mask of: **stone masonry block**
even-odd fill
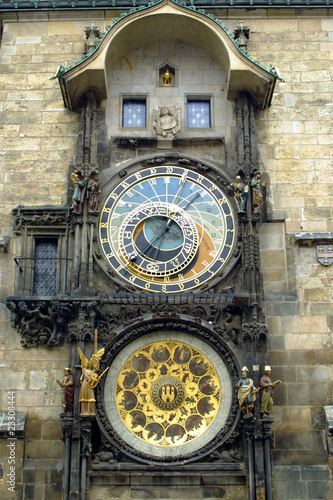
[[[323,433],[319,431],[311,431],[311,430],[300,432],[297,430],[289,430],[291,431],[284,430],[280,430],[275,432],[275,443],[276,449],[312,450],[320,448],[324,450],[324,442]]]
[[[63,455],[63,444],[61,440],[51,441],[47,440],[47,441],[40,440],[42,441],[32,441],[27,443],[27,459],[61,459]]]
[[[299,481],[300,479],[301,467],[296,465],[292,466],[285,466],[287,467],[279,466],[273,466],[272,473],[273,481],[276,482],[292,482]]]
[[[273,482],[274,497],[280,500],[308,500],[307,491],[307,487],[306,483],[294,482]]]
[[[290,353],[286,351],[270,351],[268,354],[268,363],[272,366],[274,366],[289,365],[290,355]]]
[[[52,421],[46,421],[42,423],[42,440],[61,440],[61,424],[60,420],[54,420]]]
[[[0,75],[0,89],[5,88],[8,90],[13,89],[21,89],[25,88],[26,82],[26,75],[14,74],[16,75],[10,75],[6,74],[8,75]]]
[[[42,406],[43,400],[43,393],[36,391],[29,391],[25,390],[27,391],[16,391],[16,397],[17,411],[26,411],[27,408],[30,407],[34,408]]]
[[[258,32],[269,32],[267,33],[277,32],[282,33],[291,31],[296,32],[298,31],[298,20],[294,19],[274,19],[274,24],[268,19],[256,19],[256,28]]]
[[[26,385],[25,378],[25,373],[22,369],[22,371],[18,371],[10,370],[6,369],[6,376],[2,378],[2,389],[15,390],[21,390],[25,389]]]
[[[42,426],[41,422],[37,422],[29,420],[27,422],[27,438],[33,440],[40,440],[41,438],[41,432]]]
[[[29,389],[34,390],[44,390],[47,388],[49,377],[48,371],[44,371],[40,370],[42,371],[30,371],[29,376]]]
[[[306,350],[302,351],[294,351],[290,352],[290,362],[292,366],[299,365],[304,365],[306,366],[313,365],[317,362],[316,361],[317,352],[312,350],[313,351],[309,351]]]
[[[296,382],[308,382],[306,381],[313,382],[331,382],[331,370],[329,366],[321,366],[315,367],[299,366],[296,370]]]
[[[175,500],[176,498],[180,500],[201,500],[202,496],[201,489],[197,488],[194,491],[193,488],[187,487],[183,487],[180,486],[171,488],[167,487],[154,487],[154,495],[156,498],[163,499]],[[151,497],[152,493],[152,488],[141,486],[143,487],[131,487],[131,498],[138,500],[145,500]]]
[[[298,429],[299,431],[303,430],[307,430],[311,429],[311,418],[310,409],[307,407],[285,407],[282,411],[282,418],[283,422],[280,429],[287,430],[291,430]]]
[[[262,264],[264,268],[277,267],[284,267],[285,263],[285,255],[284,251],[280,250],[269,250],[271,251],[262,252]]]
[[[330,497],[328,497],[329,491],[329,485],[327,480],[325,481],[312,481],[308,482],[308,490],[309,498],[316,498],[316,500],[326,500]]]
[[[272,367],[272,372],[274,380],[278,379],[282,381],[283,383],[284,384],[288,382],[295,382],[296,378],[296,372],[297,368],[296,367],[291,365],[285,366],[275,366],[271,364],[270,366]],[[277,391],[279,391],[281,386],[277,386]]]
[[[40,44],[41,42],[41,36],[28,36],[22,37],[24,36],[18,36],[16,39],[15,43],[18,45],[25,45]]]
[[[320,384],[316,383],[289,383],[287,386],[287,392],[288,404],[292,406],[306,406],[311,405],[315,406],[325,404],[326,402],[326,384],[324,383]]]
[[[130,500],[131,496],[131,489],[126,486],[113,486],[109,487],[105,486],[98,486],[91,489],[89,493],[89,500],[99,500],[103,498],[111,498],[117,500]]]
[[[73,54],[73,43],[70,42],[66,44],[65,44],[57,42],[55,43],[47,43],[49,44],[42,43],[36,46],[36,53],[44,55],[45,54],[51,54],[55,55],[55,54],[60,56],[61,55]]]
[[[300,468],[301,480],[310,481],[324,481],[329,479],[330,475],[330,474],[329,470],[327,466],[314,466],[312,467],[302,467]]]

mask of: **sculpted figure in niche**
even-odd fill
[[[262,213],[263,203],[264,205],[263,187],[266,186],[266,185],[268,181],[262,182],[261,177],[261,172],[257,170],[255,170],[252,174],[251,183],[252,193],[252,197],[253,213]]]
[[[173,138],[177,133],[180,129],[180,115],[181,111],[180,108],[175,109],[173,106],[161,106],[158,110],[154,110],[153,119],[153,124],[155,135],[166,138]]]
[[[94,388],[98,384],[99,380],[98,372],[100,367],[100,360],[104,353],[104,347],[92,355],[90,362],[83,353],[79,347],[79,353],[81,361],[81,366],[82,372],[80,380],[81,383],[79,400],[81,405],[80,416],[95,416],[95,403]]]
[[[236,386],[239,390],[238,391],[238,399],[240,408],[245,417],[253,416],[251,410],[253,409],[256,398],[255,394],[260,389],[255,389],[252,379],[248,377],[249,369],[245,366],[243,366],[241,374],[241,378]]]
[[[82,207],[85,194],[85,183],[82,181],[81,176],[81,172],[77,171],[79,172],[73,172],[70,176],[71,179],[73,183],[73,188],[69,189],[73,191],[72,203],[72,207],[70,208],[74,209],[74,212],[81,214],[82,212]]]
[[[63,381],[57,380],[57,383],[64,389],[63,394],[63,415],[74,415],[74,378],[71,374],[71,368],[67,367],[64,370],[64,376],[62,380]]]
[[[231,183],[234,189],[234,198],[236,202],[237,206],[237,212],[240,213],[245,211],[245,209],[247,198],[249,187],[242,180],[241,176],[237,174],[236,178],[235,183]]]
[[[100,186],[98,178],[98,173],[94,171],[93,171],[87,185],[88,212],[90,214],[94,214],[99,213],[97,209],[100,196],[101,193]]]
[[[268,365],[264,367],[265,373],[261,378],[260,381],[261,409],[264,417],[270,417],[273,409],[273,391],[274,387],[282,382],[279,380],[272,382],[271,378],[271,369]]]

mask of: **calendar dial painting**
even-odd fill
[[[115,187],[107,198],[101,211],[99,227],[99,238],[104,255],[110,267],[120,276],[137,287],[154,292],[175,293],[195,288],[216,275],[224,267],[231,257],[235,241],[235,217],[230,201],[220,188],[209,179],[199,173],[177,166],[167,166],[150,167],[131,175]]]
[[[138,438],[157,446],[166,447],[174,447],[194,440],[206,431],[215,419],[220,406],[221,394],[218,376],[212,364],[199,350],[180,342],[167,341],[162,343],[153,343],[140,349],[131,356],[122,367],[116,383],[116,404],[119,415],[127,428]]]
[[[188,334],[183,331],[157,331],[151,334],[144,335],[126,345],[115,357],[106,374],[103,392],[103,405],[107,421],[107,433],[117,435],[130,449],[143,454],[155,461],[178,460],[197,452],[214,440],[227,423],[232,408],[233,394],[233,386],[227,365],[216,350],[200,338]]]

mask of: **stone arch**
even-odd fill
[[[96,50],[87,58],[70,69],[62,68],[57,74],[61,87],[66,107],[73,110],[79,106],[82,98],[89,90],[93,90],[98,99],[106,99],[108,95],[108,76],[112,67],[121,53],[128,52],[145,43],[161,40],[173,40],[180,39],[189,44],[197,46],[203,50],[219,63],[227,76],[227,98],[235,99],[239,93],[245,91],[251,94],[258,107],[263,108],[269,105],[273,92],[277,74],[273,71],[261,66],[242,52],[219,20],[210,15],[206,15],[204,11],[180,5],[173,0],[163,0],[153,5],[135,10],[117,20],[107,32]]]

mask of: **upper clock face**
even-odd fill
[[[227,262],[232,252],[236,235],[234,214],[230,203],[222,190],[210,180],[196,172],[177,166],[168,165],[148,168],[131,175],[111,192],[102,208],[99,227],[99,236],[105,257],[110,265],[122,278],[139,287],[154,292],[175,293],[194,288],[216,275]]]

